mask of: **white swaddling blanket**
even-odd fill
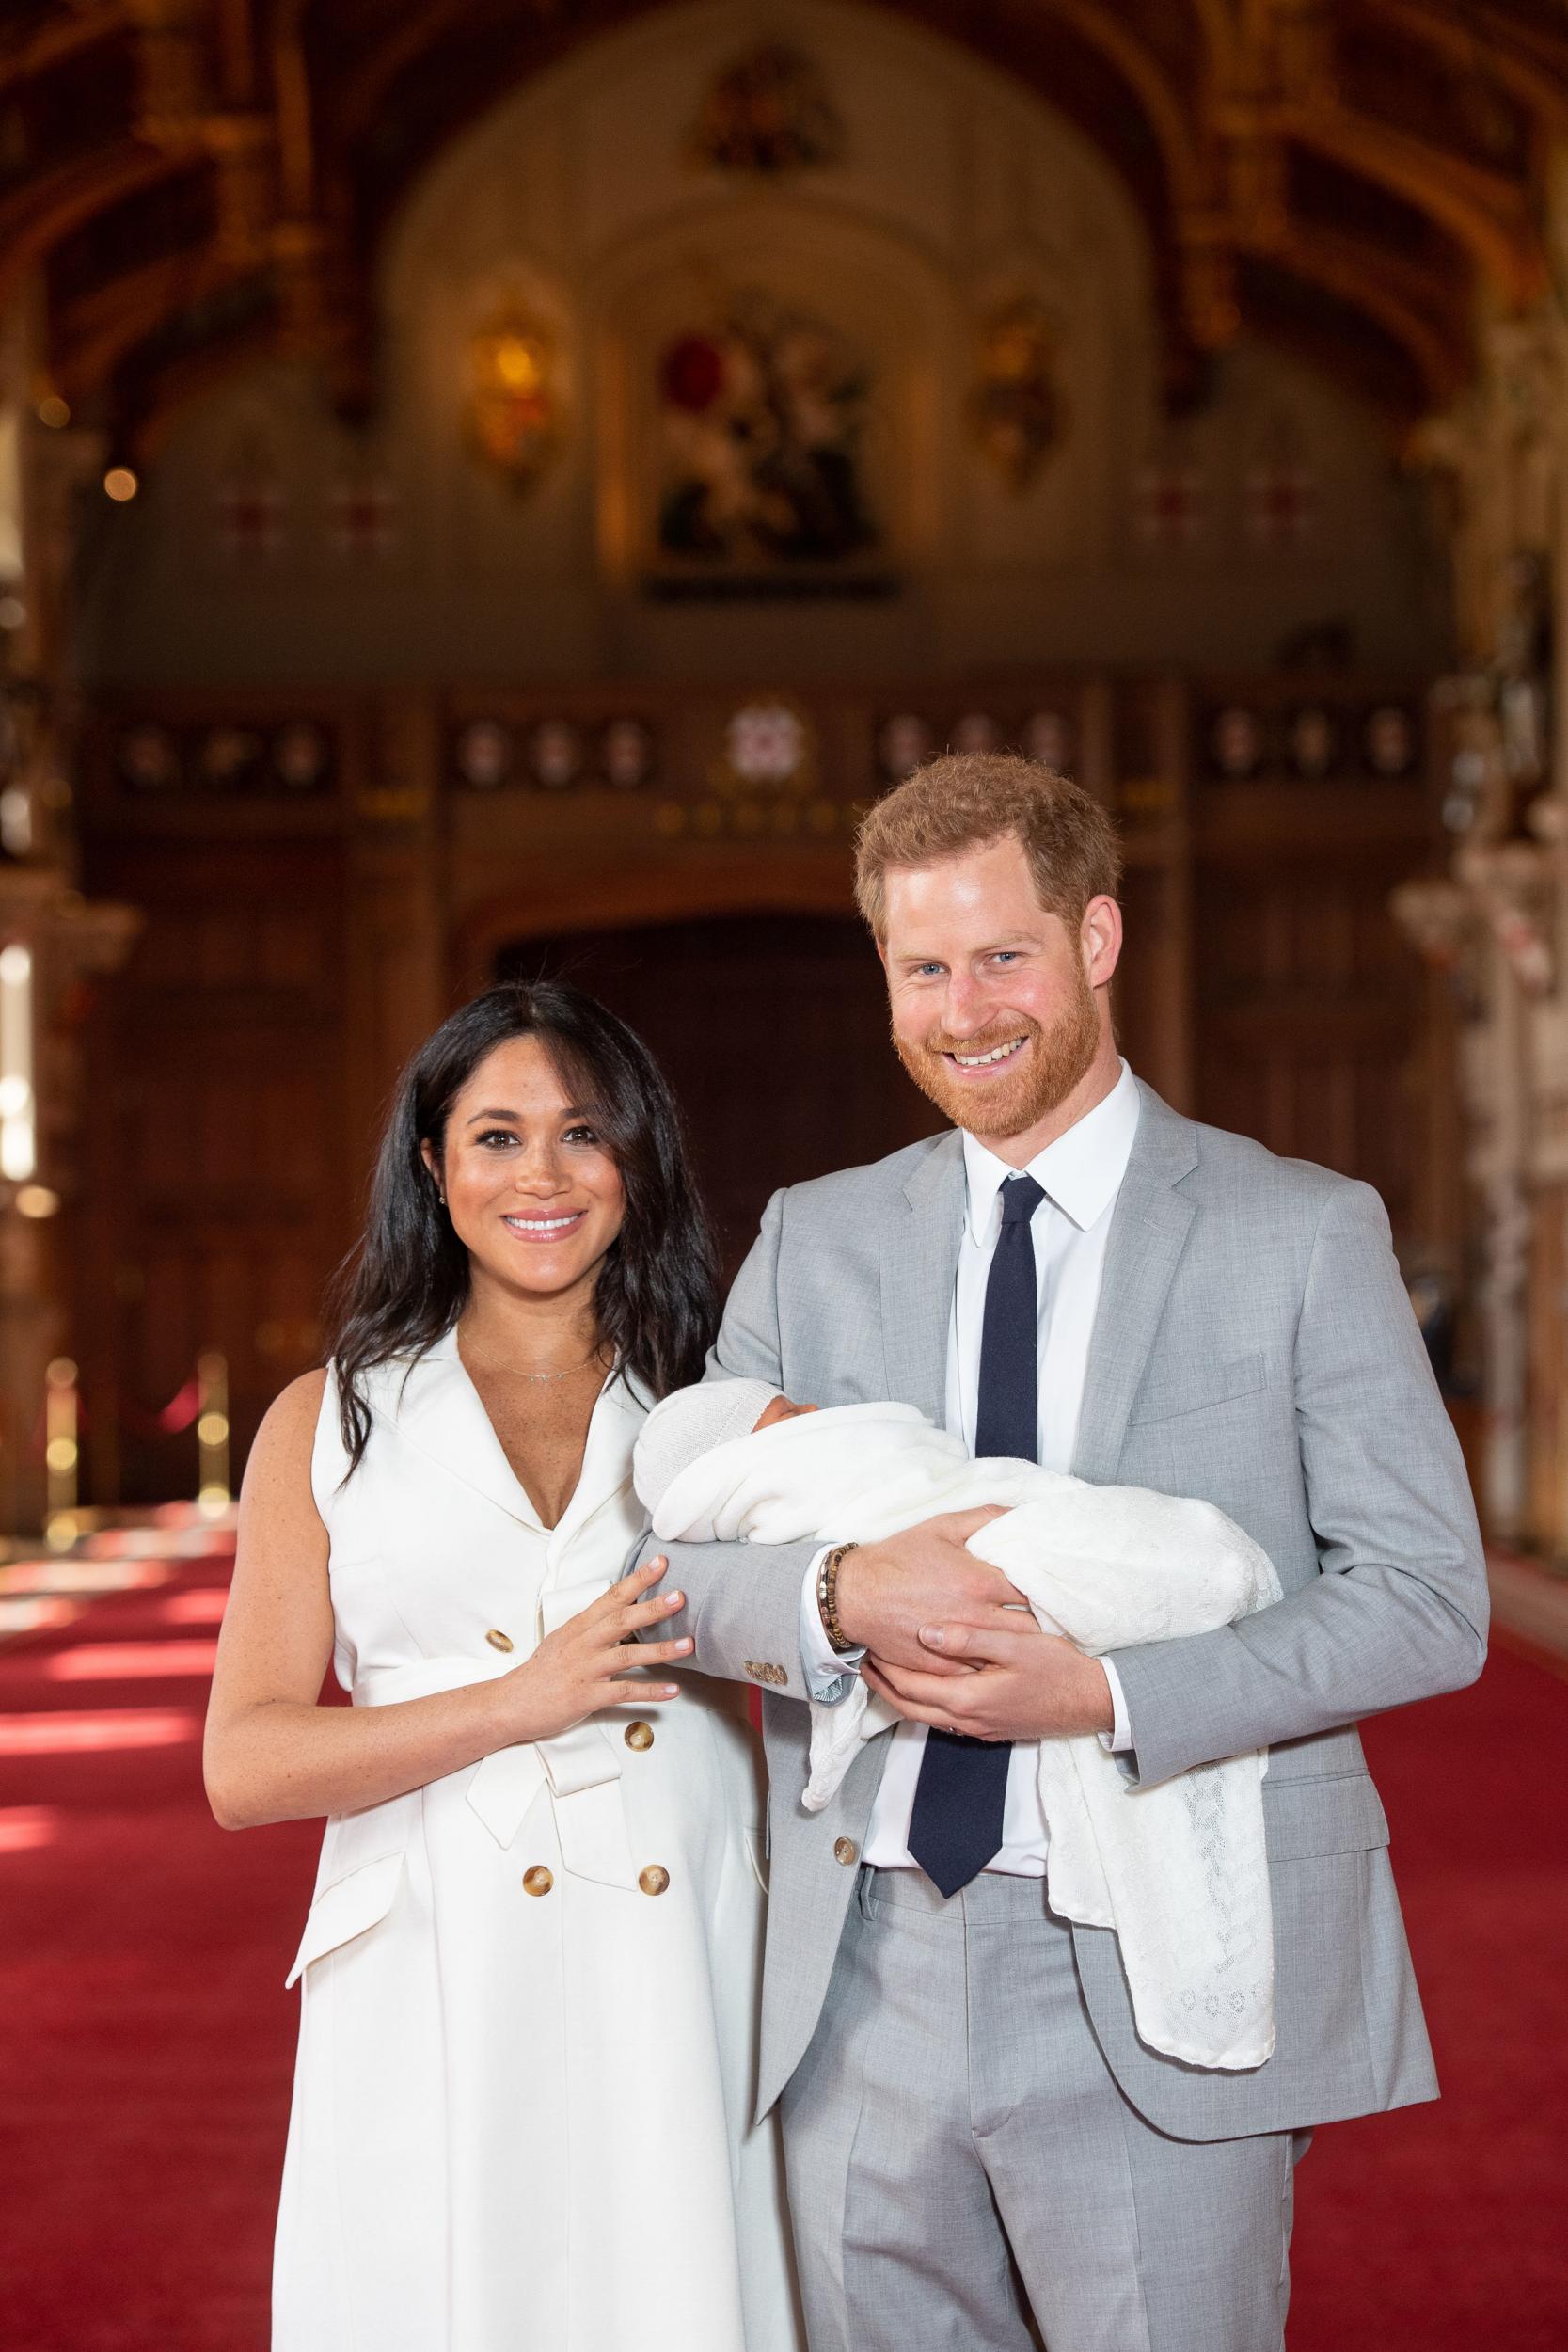
[[[1088,1654],[1214,1629],[1281,1597],[1267,1554],[1215,1506],[1138,1488],[1096,1486],[1020,1460],[969,1458],[959,1438],[935,1429],[912,1406],[875,1403],[826,1409],[719,1444],[679,1471],[658,1499],[652,1524],[659,1540],[876,1541],[940,1514],[1001,1503],[1006,1512],[977,1532],[967,1548],[1007,1576],[1047,1632],[1063,1632]],[[1275,2048],[1273,1931],[1261,1796],[1266,1752],[1192,1769],[1153,1788],[1132,1788],[1097,1736],[1039,1741],[1039,1788],[1049,1833],[1046,1898],[1057,1915],[1117,1932],[1139,2035],[1150,2047],[1199,2067],[1239,2070],[1261,2065]],[[808,1810],[821,1810],[838,1788],[859,1746],[899,1720],[856,1678],[838,1705],[813,1704]]]

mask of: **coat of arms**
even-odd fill
[[[688,154],[697,165],[717,170],[769,176],[841,162],[845,146],[844,127],[817,67],[802,52],[784,44],[766,41],[723,70],[709,89],[688,140]]]

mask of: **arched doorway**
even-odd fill
[[[509,943],[495,957],[498,978],[564,977],[592,992],[638,1029],[662,1063],[685,1113],[728,1271],[733,1273],[752,1242],[766,1200],[777,1186],[879,1157],[942,1126],[940,1116],[905,1076],[889,1044],[882,977],[863,926],[851,917],[794,913],[747,913],[622,929],[575,931]]]

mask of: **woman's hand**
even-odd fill
[[[502,1708],[500,1745],[549,1739],[601,1709],[620,1704],[672,1700],[680,1695],[679,1684],[624,1678],[631,1665],[663,1665],[692,1651],[691,1638],[639,1644],[640,1631],[669,1617],[685,1604],[682,1593],[645,1597],[667,1570],[667,1560],[655,1556],[548,1636],[523,1664],[497,1679],[492,1687]],[[621,1654],[627,1644],[634,1645],[632,1659]]]

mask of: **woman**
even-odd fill
[[[344,1293],[326,1370],[293,1382],[262,1422],[244,1484],[239,1549],[209,1716],[205,1770],[214,1815],[227,1827],[327,1814],[317,1889],[294,1968],[305,2000],[275,2267],[275,2352],[794,2352],[799,2343],[773,2127],[750,2127],[762,1901],[761,1773],[737,1687],[665,1678],[690,1644],[657,1638],[680,1596],[660,1594],[661,1560],[617,1582],[642,1523],[630,1486],[631,1447],[651,1401],[697,1375],[715,1318],[714,1255],[665,1081],[637,1036],[571,987],[493,988],[445,1023],[406,1071],[382,1147],[367,1230]],[[318,1704],[329,1657],[353,1708]]]

